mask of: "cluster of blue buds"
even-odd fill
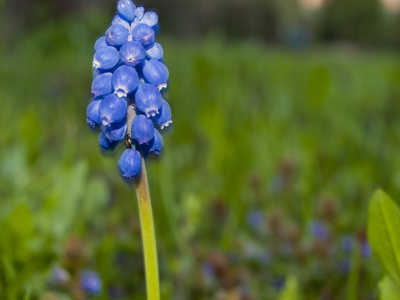
[[[172,123],[170,106],[163,98],[163,94],[167,87],[169,72],[163,61],[163,50],[160,44],[155,41],[155,35],[158,30],[158,15],[151,11],[145,12],[144,7],[137,6],[130,0],[119,0],[117,6],[117,13],[103,36],[97,39],[94,46],[94,52],[93,63],[94,73],[91,91],[93,97],[87,108],[87,123],[92,127],[100,129],[99,144],[102,151],[109,151],[115,149],[119,142],[125,140],[128,147],[117,162],[123,178],[131,179],[139,174],[141,167],[141,153],[145,158],[150,153],[158,155],[163,147],[163,139],[160,131]]]

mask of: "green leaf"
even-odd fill
[[[297,278],[291,275],[286,278],[285,286],[279,297],[279,300],[299,300],[302,298],[300,292],[299,286]]]
[[[380,295],[380,300],[396,300],[400,299],[400,286],[393,281],[389,276],[385,276],[379,283]]]
[[[377,190],[374,194],[370,202],[369,208],[368,229],[368,238],[372,248],[373,253],[378,257],[389,276],[398,284],[400,285],[400,210],[393,200],[385,193],[381,190]]]

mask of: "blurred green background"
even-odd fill
[[[161,27],[159,40],[163,45],[171,83],[167,98],[172,108],[174,126],[164,138],[165,148],[162,158],[147,163],[155,218],[160,264],[162,299],[192,300],[335,299],[377,299],[377,282],[381,275],[379,264],[371,255],[365,234],[368,199],[374,190],[381,186],[395,198],[400,199],[400,121],[397,117],[400,107],[400,59],[397,53],[400,42],[400,3],[396,0],[332,0],[328,2],[315,0],[187,1],[179,0],[143,2],[146,8],[155,8],[159,14]],[[100,154],[96,135],[90,133],[85,123],[86,107],[90,99],[91,65],[94,40],[105,31],[113,16],[116,1],[98,1],[0,0],[0,297],[6,300],[33,299],[49,300],[76,299],[76,286],[55,285],[54,273],[61,268],[69,271],[73,281],[80,270],[95,270],[103,282],[102,294],[95,299],[145,299],[145,288],[139,223],[135,194],[119,178],[116,163],[123,147],[118,148],[114,156],[105,157]]]

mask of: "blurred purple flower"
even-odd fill
[[[324,241],[328,240],[329,236],[329,231],[325,224],[319,221],[313,221],[311,224],[311,230],[314,237],[315,238],[319,240]]]
[[[206,262],[202,264],[202,270],[203,276],[208,277],[213,277],[215,273],[214,270],[214,268],[211,263],[207,262]]]
[[[264,217],[261,211],[257,210],[253,210],[247,213],[247,222],[250,227],[256,230],[261,228],[263,225]]]
[[[88,295],[92,296],[96,296],[100,294],[102,288],[102,284],[101,280],[99,276],[96,272],[92,271],[83,271],[81,275],[81,279],[80,281],[82,290]]]
[[[64,285],[68,283],[70,279],[70,275],[69,274],[66,270],[59,266],[54,266],[51,271],[51,279],[50,277],[51,284],[56,285]]]
[[[365,241],[366,242],[362,242],[361,247],[361,255],[365,258],[370,258],[371,256],[371,249],[369,243]]]
[[[341,248],[347,253],[348,253],[353,249],[354,241],[353,237],[349,236],[344,236],[341,240]]]

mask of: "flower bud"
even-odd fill
[[[136,150],[132,149],[128,149],[123,152],[118,162],[118,166],[120,171],[121,176],[124,178],[130,179],[136,176],[140,173],[141,167],[141,157],[140,153]]]
[[[98,143],[102,152],[105,152],[114,150],[118,144],[118,142],[116,141],[110,141],[105,132],[103,131],[101,131],[98,138]]]
[[[147,144],[153,139],[154,133],[154,127],[152,121],[143,115],[136,115],[132,122],[131,133],[133,139],[138,142],[139,145],[146,144]]]
[[[123,140],[126,136],[127,130],[127,124],[125,120],[122,121],[122,122],[113,126],[107,127],[109,128],[104,128],[105,133],[106,137],[111,141],[109,142],[119,142]]]
[[[102,125],[106,127],[119,123],[124,120],[127,112],[127,103],[125,98],[120,98],[115,94],[111,94],[104,98],[101,102],[99,106],[100,119],[102,123]]]
[[[158,17],[157,13],[153,12],[146,12],[143,16],[140,21],[141,24],[146,24],[151,27],[156,26],[158,23]]]
[[[111,24],[114,25],[121,25],[128,29],[129,31],[130,26],[129,22],[125,20],[118,15],[115,15],[115,16],[112,21]]]
[[[162,100],[162,104],[161,109],[159,114],[151,118],[156,126],[159,126],[162,130],[164,127],[168,127],[172,122],[171,115],[171,110],[169,105],[168,102],[163,99]]]
[[[163,138],[159,131],[156,129],[154,129],[154,135],[149,152],[159,155],[163,147],[164,141],[163,143]]]
[[[108,72],[106,73],[102,73],[94,77],[93,82],[92,80],[91,92],[95,97],[102,96],[112,93],[112,88],[111,81],[112,73]]]
[[[132,31],[132,36],[133,40],[140,43],[145,46],[153,44],[155,39],[155,32],[151,27],[146,24],[138,24]]]
[[[87,115],[86,122],[92,127],[96,127],[100,125],[101,123],[100,119],[99,106],[101,102],[101,98],[94,98],[89,104],[87,108]]]
[[[117,47],[122,45],[127,41],[128,35],[128,29],[122,25],[116,24],[112,24],[107,30],[105,35],[106,37],[106,42],[111,45]]]
[[[146,49],[146,53],[147,55],[150,59],[154,59],[159,60],[163,58],[163,50],[162,46],[158,43],[154,43]]]
[[[156,86],[166,85],[168,80],[169,74],[169,72],[166,66],[161,62],[157,60],[153,59],[152,59],[145,63],[145,64],[142,71],[144,77],[146,81]]]
[[[125,97],[129,94],[133,92],[138,87],[139,81],[139,77],[136,71],[133,67],[123,65],[117,68],[114,72],[112,78],[112,85],[115,93],[120,97]]]
[[[109,46],[105,46],[96,51],[93,58],[93,66],[95,69],[108,70],[109,70],[115,67],[119,61],[120,56],[118,51],[116,48]]]
[[[161,108],[162,103],[162,99],[161,94],[157,88],[150,84],[146,83],[139,86],[135,95],[135,103],[138,110],[144,113],[147,117],[154,116],[159,113],[159,109]]]
[[[138,6],[136,9],[135,14],[138,20],[141,20],[144,14],[145,10],[143,6]]]
[[[104,47],[106,47],[109,45],[106,43],[106,39],[105,36],[103,36],[99,37],[96,41],[94,46],[94,50],[97,51]]]
[[[120,50],[120,55],[121,61],[127,65],[131,66],[135,66],[143,62],[146,56],[146,54],[145,50],[141,44],[137,42],[129,41],[122,45],[122,46]]]
[[[135,18],[135,13],[136,7],[134,3],[130,0],[120,0],[119,2],[118,0],[117,9],[118,15],[122,17],[124,19],[130,22]]]

